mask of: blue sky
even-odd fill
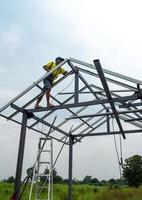
[[[67,57],[72,57],[92,63],[93,58],[99,58],[104,68],[118,72],[141,80],[142,69],[141,68],[142,62],[141,58],[142,50],[142,33],[141,20],[142,16],[141,9],[141,0],[107,0],[59,0],[29,0],[22,1],[17,0],[9,1],[0,1],[0,72],[1,76],[0,81],[0,88],[1,92],[0,99],[0,107],[4,105],[9,100],[31,84],[34,81],[44,74],[41,66],[51,60],[58,56]],[[116,167],[117,162],[115,157],[112,137],[105,138],[101,138],[94,139],[94,143],[89,143],[90,139],[86,140],[82,144],[77,146],[81,153],[76,152],[76,160],[81,158],[80,165],[85,169],[79,170],[80,167],[75,164],[75,169],[74,176],[79,178],[89,174],[98,178],[102,179],[114,177],[118,177],[119,173]],[[17,153],[19,127],[0,118],[0,139],[1,143],[0,148],[0,160],[3,159],[3,162],[0,166],[0,178],[5,178],[15,173],[16,151]],[[130,136],[125,143],[125,157],[137,153],[142,154],[140,142],[141,135],[134,136]],[[29,156],[29,146],[27,149],[25,155],[26,160],[24,165],[24,169],[33,163],[36,152],[37,139],[35,134],[28,135],[27,143],[31,147]],[[56,168],[62,176],[68,176],[64,173],[67,167],[66,163],[63,168],[60,161]],[[82,153],[84,149],[89,149],[89,151],[84,152],[84,156],[88,159],[84,160]],[[65,150],[63,159],[67,161],[66,152]],[[108,171],[104,170],[104,163],[106,163]],[[92,156],[96,161],[91,164]],[[90,149],[94,148],[94,152]],[[105,155],[103,151],[107,151]],[[88,167],[87,163],[90,163]]]

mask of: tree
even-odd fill
[[[13,178],[15,177],[11,176],[5,181],[8,183],[13,183],[15,179]]]
[[[88,175],[84,177],[83,182],[83,183],[88,184],[92,183],[91,182],[91,178],[93,177]]]
[[[99,180],[96,178],[92,178],[91,181],[91,183],[96,184],[96,185],[99,184]]]
[[[110,178],[108,182],[112,185],[116,184],[117,182],[115,179],[111,178],[111,180]]]
[[[136,187],[140,186],[140,185],[142,182],[142,156],[138,155],[133,155],[135,156],[130,157],[127,159],[125,161],[123,168],[123,176],[126,180],[128,184],[128,185]]]
[[[63,182],[63,178],[57,174],[57,172],[55,168],[54,168],[52,172],[53,174],[53,182],[55,183],[59,183]],[[47,182],[48,180],[46,176],[42,176],[40,179],[41,182]],[[44,172],[45,175],[49,174],[49,170],[47,167]]]

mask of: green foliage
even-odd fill
[[[53,172],[53,182],[56,183],[62,183],[63,182],[63,178],[57,174],[57,172],[55,168],[54,167],[52,174]],[[43,184],[43,182],[47,182],[48,181],[46,176],[43,176],[40,178],[41,183],[42,182]],[[49,174],[49,170],[47,167],[44,172],[45,175],[48,174]]]
[[[119,188],[115,188],[113,185],[113,188],[103,187],[99,187],[91,185],[85,185],[81,184],[83,185],[73,185],[73,200],[142,200],[142,188],[131,188],[127,187]],[[68,189],[67,185],[63,184],[54,184],[54,200],[67,200],[68,198]],[[10,196],[12,195],[13,189],[13,184],[4,183],[0,183],[0,200],[9,200]],[[30,184],[27,187],[25,192],[22,198],[22,200],[27,200],[29,196]],[[46,200],[47,195],[47,191],[45,191],[44,195],[43,193],[43,198],[45,198]],[[32,195],[32,200],[35,200],[34,195]]]
[[[136,187],[140,186],[140,185],[142,182],[142,157],[138,155],[135,155],[125,160],[123,171],[123,176],[127,181],[128,185]]]
[[[99,180],[96,178],[91,178],[93,177],[88,175],[86,176],[85,176],[82,182],[84,184],[93,184],[97,185],[98,184],[99,186]]]
[[[5,181],[8,183],[14,183],[14,179],[15,180],[13,176],[11,176]]]
[[[87,175],[87,176],[84,177],[83,182],[83,183],[87,184],[91,183],[92,176]]]

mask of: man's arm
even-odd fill
[[[50,71],[53,64],[53,62],[49,62],[49,63],[43,66],[44,67],[42,68],[48,72]]]
[[[66,69],[60,68],[60,74],[61,74],[65,75],[69,72],[65,70]]]

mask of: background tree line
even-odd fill
[[[76,184],[91,184],[100,186],[117,185],[126,185],[137,187],[141,185],[142,183],[142,156],[138,155],[133,155],[135,156],[130,157],[124,161],[123,168],[122,179],[116,179],[112,178],[108,180],[99,180],[95,177],[89,176],[91,175],[87,175],[81,180],[73,179],[73,183]],[[52,174],[53,172],[53,181],[55,184],[58,183],[68,183],[68,179],[64,179],[60,176],[58,174],[55,168],[54,167]],[[48,172],[50,171],[46,168],[44,172],[45,176],[42,176],[40,180],[41,182],[45,182],[47,178],[46,174],[50,173]],[[8,180],[4,179],[3,182],[7,182],[10,183],[14,182],[14,177],[12,176],[7,179]],[[30,167],[27,171],[30,169],[31,171],[31,168]]]

